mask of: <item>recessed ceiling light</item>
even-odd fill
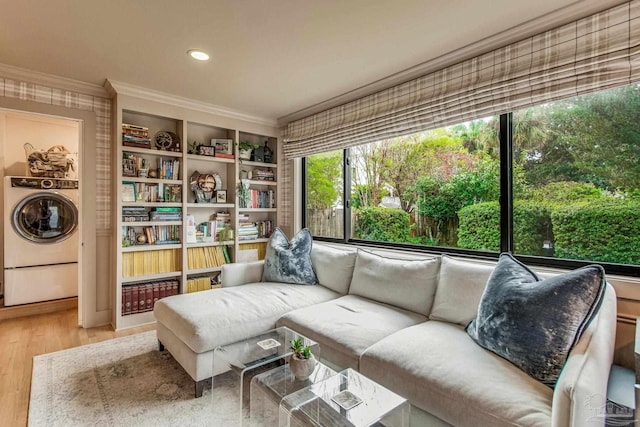
[[[204,61],[209,60],[209,58],[210,58],[208,54],[204,52],[199,50],[192,49],[187,52],[192,58],[193,58],[197,60]]]

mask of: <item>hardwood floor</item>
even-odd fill
[[[154,329],[154,324],[118,332],[114,332],[109,325],[88,329],[84,329],[77,326],[77,309],[68,309],[63,311],[9,319],[0,320],[0,425],[5,426],[26,426],[27,422],[31,380],[32,360],[34,356],[123,336],[130,335]]]

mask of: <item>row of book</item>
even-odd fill
[[[191,278],[187,279],[186,286],[186,292],[189,293],[196,292],[218,288],[222,287],[214,278],[206,276],[208,277],[199,277]]]
[[[273,220],[261,220],[253,222],[250,219],[249,214],[245,213],[239,214],[238,239],[239,241],[254,240],[258,238],[268,238],[275,228],[275,224]]]
[[[187,257],[188,269],[191,270],[216,267],[226,264],[230,262],[230,258],[227,246],[210,246],[206,247],[202,247],[188,248],[187,253]]]
[[[158,226],[151,226],[143,227],[141,231],[142,231],[144,238],[140,237],[140,228],[137,229],[133,226],[123,226],[123,235],[129,244],[124,246],[141,245],[150,245],[173,244],[180,243],[181,239],[181,229],[179,225],[160,225]]]
[[[122,209],[122,218],[123,222],[144,222],[149,221],[149,213],[144,207],[138,206],[124,206]]]
[[[159,165],[159,179],[165,179],[176,180],[180,179],[179,175],[180,165],[180,159],[174,159],[164,160],[161,156],[158,161]]]
[[[156,207],[155,209],[149,212],[149,216],[150,220],[155,221],[182,221],[182,209],[179,207]]]
[[[123,202],[157,202],[161,201],[168,202],[182,202],[182,185],[178,184],[151,183],[131,182],[123,181],[123,190],[121,196]]]
[[[266,190],[248,189],[248,200],[246,201],[241,198],[240,201],[240,207],[245,208],[276,208],[276,199],[274,190]]]
[[[122,277],[131,277],[149,275],[173,272],[181,270],[181,253],[180,249],[164,249],[160,250],[127,252],[122,253]]]
[[[145,312],[153,310],[156,301],[163,298],[174,295],[179,294],[179,282],[176,280],[168,280],[170,281],[152,282],[148,283],[122,286],[122,315],[127,315]]]
[[[145,222],[150,220],[155,221],[173,221],[180,222],[182,219],[181,207],[157,207],[153,210],[149,211],[144,207],[140,206],[124,206],[122,209],[122,218],[123,222]]]

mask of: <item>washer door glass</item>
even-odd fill
[[[38,243],[58,243],[68,238],[76,231],[78,220],[78,211],[72,200],[60,194],[43,192],[31,195],[22,200],[15,208],[13,212],[13,227],[20,236],[30,241]]]

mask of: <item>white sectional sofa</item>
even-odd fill
[[[599,311],[570,354],[554,389],[535,380],[503,358],[477,345],[463,329],[475,317],[484,288],[494,266],[450,257],[416,257],[405,255],[408,259],[381,258],[366,251],[346,250],[315,243],[310,257],[320,284],[312,286],[261,282],[263,262],[224,265],[222,289],[175,296],[158,301],[155,307],[158,339],[196,382],[196,395],[201,394],[203,385],[212,374],[212,356],[214,348],[278,326],[286,326],[320,342],[322,360],[336,368],[354,368],[412,402],[412,426],[452,425],[461,426],[586,426],[604,425],[603,413],[609,372],[613,357],[616,317],[616,301],[614,289],[608,284]]]

